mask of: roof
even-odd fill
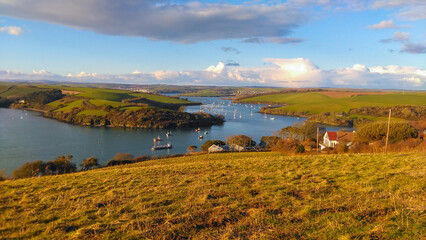
[[[330,141],[343,141],[341,140],[349,141],[349,142],[353,141],[354,136],[355,132],[333,132],[327,131],[326,133]]]
[[[225,150],[221,147],[213,144],[214,145],[211,145],[208,149],[209,152],[216,152]]]
[[[327,135],[329,140],[333,141],[337,140],[337,132],[328,132],[327,130],[326,135]]]

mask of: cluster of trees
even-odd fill
[[[195,127],[223,124],[224,118],[220,116],[215,116],[205,113],[190,113],[151,108],[151,107],[141,109],[134,111],[123,111],[118,108],[114,108],[110,106],[103,107],[102,109],[107,114],[103,116],[85,115],[77,114],[85,110],[93,108],[83,104],[83,107],[76,108],[71,111],[67,112],[53,111],[45,113],[44,116],[66,122],[80,125],[93,126],[127,127],[134,128],[157,128],[155,129],[172,128]]]
[[[46,104],[60,99],[64,97],[66,95],[62,94],[62,91],[57,89],[52,89],[50,90],[42,91],[31,93],[25,96],[25,100],[30,103],[39,104]]]
[[[426,106],[416,106],[406,105],[408,106],[400,105],[389,107],[363,107],[349,110],[349,114],[365,115],[381,117],[386,117],[389,113],[389,109],[393,110],[392,111],[392,116],[398,118],[409,120],[420,120],[426,118]]]
[[[77,171],[76,164],[71,162],[73,156],[69,155],[67,156],[60,156],[52,161],[44,162],[40,160],[35,161],[26,163],[18,169],[12,172],[12,177],[15,179],[31,177],[47,175],[51,175],[69,173]]]
[[[282,129],[281,130],[279,134],[281,138],[295,139],[301,141],[312,138],[316,138],[317,128],[317,124],[314,122],[308,121],[307,121],[300,123],[296,122],[291,126],[286,127]],[[320,130],[320,131],[324,132],[325,130],[322,126]]]
[[[369,123],[363,125],[357,129],[356,140],[362,142],[369,142],[381,140],[385,140],[387,135],[388,123],[386,122],[375,122]],[[392,142],[396,142],[404,140],[410,138],[417,138],[418,134],[417,130],[409,124],[400,122],[394,122],[396,123],[391,123],[390,127],[389,136],[389,140]]]

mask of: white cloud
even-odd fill
[[[36,75],[53,75],[53,74],[43,69],[42,69],[38,71],[37,70],[33,70],[32,73]]]
[[[86,78],[84,79],[91,78],[95,78],[99,75],[96,73],[91,73],[83,72],[79,72],[81,73],[73,74],[71,73],[67,74],[67,77],[72,78]]]
[[[214,65],[208,67],[206,70],[208,72],[219,73],[223,72],[225,68],[225,64],[223,62],[219,62],[216,66],[212,66]]]
[[[323,70],[317,67],[311,60],[302,58],[287,59],[271,58],[266,58],[262,60],[265,64],[263,67],[252,67],[250,68],[238,66],[228,67],[224,63],[220,62],[216,65],[212,65],[204,70],[194,71],[169,71],[165,70],[148,73],[137,71],[128,74],[114,75],[90,73],[83,72],[76,74],[69,74],[65,76],[50,73],[44,70],[36,71],[30,74],[8,71],[0,71],[0,80],[46,80],[59,81],[82,82],[122,83],[143,84],[150,84],[163,83],[161,84],[200,85],[248,86],[249,85],[268,86],[291,87],[354,87],[358,88],[415,89],[426,89],[426,70],[414,67],[393,65],[385,66],[375,66],[371,67],[361,64],[355,64],[351,67],[329,70]]]
[[[18,36],[22,34],[23,32],[21,28],[16,26],[2,26],[4,27],[0,27],[0,32],[5,32],[10,35],[13,35]]]
[[[392,21],[394,20],[384,20],[377,24],[367,26],[367,28],[374,30],[381,29],[395,29],[400,28]]]

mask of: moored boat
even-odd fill
[[[150,149],[152,150],[155,150],[168,149],[172,148],[172,144],[168,144],[166,145],[154,146]]]

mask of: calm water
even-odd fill
[[[136,156],[143,155],[164,155],[178,153],[184,153],[189,145],[195,145],[199,147],[207,140],[219,139],[223,140],[230,135],[242,134],[252,136],[257,143],[263,135],[271,135],[276,131],[297,121],[303,121],[303,118],[280,116],[265,116],[257,112],[261,105],[232,104],[230,100],[222,100],[218,98],[190,98],[189,100],[203,102],[203,111],[225,115],[226,121],[224,125],[207,128],[202,128],[200,133],[195,132],[194,129],[183,129],[173,130],[173,135],[167,138],[165,134],[168,130],[142,130],[95,128],[79,126],[64,123],[42,117],[40,113],[29,111],[0,108],[0,169],[5,168],[7,175],[26,162],[38,160],[48,161],[62,155],[73,155],[73,162],[80,164],[84,158],[93,156],[99,159],[100,163],[104,164],[118,152],[130,153]],[[169,143],[173,144],[173,149],[152,151],[153,139],[158,136],[163,138],[161,145]],[[192,106],[185,109],[189,112],[195,112],[200,110],[200,106]],[[198,139],[198,135],[204,135],[203,141]],[[209,134],[204,134],[204,130],[208,130]]]

